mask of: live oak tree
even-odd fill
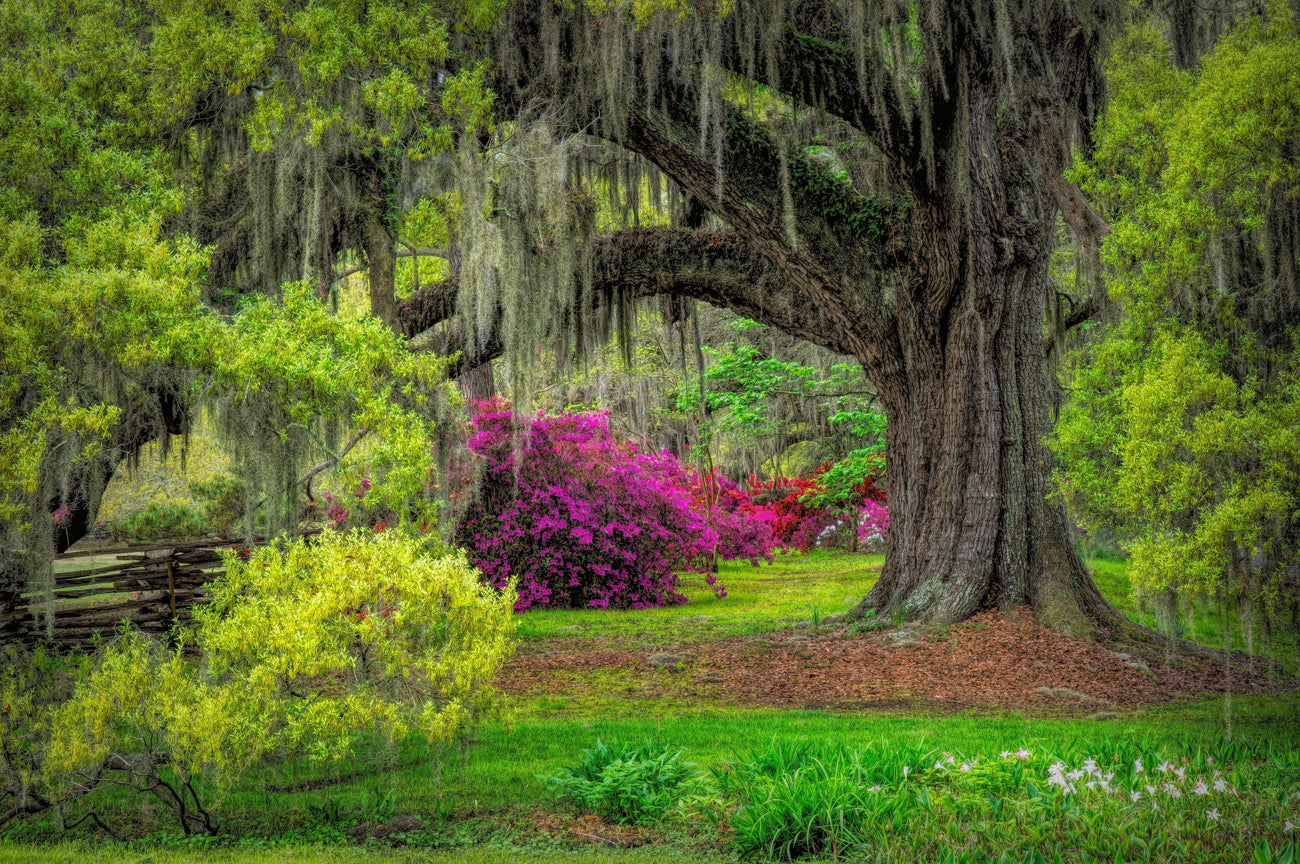
[[[741,2],[714,9],[559,6],[536,0],[509,5],[491,35],[496,118],[509,126],[460,139],[458,158],[466,265],[455,280],[424,288],[398,308],[409,334],[458,313],[473,323],[465,348],[474,360],[542,338],[580,343],[596,319],[617,320],[620,308],[639,295],[675,293],[717,304],[859,360],[889,416],[890,525],[887,562],[878,583],[853,612],[895,610],[939,625],[959,621],[981,608],[1032,605],[1042,625],[1078,636],[1127,625],[1095,588],[1073,545],[1062,508],[1048,496],[1052,459],[1042,442],[1051,429],[1045,322],[1055,296],[1048,270],[1060,215],[1086,247],[1094,250],[1106,226],[1063,174],[1072,146],[1087,147],[1102,85],[1098,54],[1115,10],[1102,3],[863,4]],[[574,202],[584,190],[635,200],[646,187],[675,212],[672,227],[629,227],[592,236]],[[592,170],[591,151],[605,162]]]

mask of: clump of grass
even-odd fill
[[[191,506],[183,504],[161,504],[152,501],[143,509],[110,524],[109,531],[117,542],[141,543],[169,539],[186,539],[204,536],[209,529],[202,512]]]

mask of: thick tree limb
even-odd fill
[[[816,192],[792,186],[791,191],[800,237],[790,237],[784,229],[778,162],[773,147],[757,135],[740,147],[728,147],[721,183],[716,168],[679,142],[684,132],[680,119],[661,111],[631,116],[622,144],[650,160],[709,210],[735,229],[736,237],[769,263],[790,291],[802,295],[801,304],[816,311],[819,328],[838,330],[839,352],[865,357],[878,331],[873,314],[876,304],[860,290],[877,282],[885,255],[829,226],[823,214],[832,208],[831,202],[816,201]],[[706,301],[714,302],[687,291],[682,292]]]
[[[1092,318],[1096,311],[1096,305],[1091,297],[1073,309],[1063,322],[1063,330],[1067,332],[1077,326]]]
[[[780,48],[768,64],[767,58],[752,58],[753,46],[743,45],[732,29],[722,52],[722,65],[731,72],[760,82],[806,105],[814,106],[844,121],[862,132],[892,163],[910,173],[922,164],[917,114],[907,114],[895,99],[872,99],[860,86],[856,59],[851,47],[804,32],[804,28],[785,27]],[[883,58],[875,58],[875,62],[868,61],[863,70],[868,88],[883,89],[891,86],[886,77],[887,64]],[[820,3],[807,3],[802,11],[806,18]]]
[[[691,297],[759,321],[836,352],[853,354],[853,347],[841,338],[841,331],[829,325],[821,310],[811,308],[780,272],[733,231],[666,229],[631,229],[602,236],[592,251],[592,293],[594,307],[585,313],[598,316],[618,293],[630,298],[675,294]],[[412,337],[455,317],[459,282],[454,278],[422,288],[399,304],[398,315],[402,332]],[[453,376],[498,356],[504,348],[499,337],[474,350],[467,349],[457,335],[450,334],[438,350],[449,353],[459,350],[463,355],[450,371]]]
[[[701,152],[699,92],[688,80],[691,74],[666,58],[639,54],[646,46],[629,45],[630,80],[653,79],[642,95],[632,99],[620,123],[601,121],[601,106],[583,95],[584,82],[602,71],[590,66],[601,61],[579,33],[603,24],[580,9],[549,10],[549,0],[529,0],[511,7],[508,33],[519,61],[502,67],[492,85],[503,113],[522,118],[542,105],[558,106],[547,117],[564,119],[573,134],[598,134],[652,162],[694,200],[732,228],[823,316],[823,324],[840,329],[854,343],[850,353],[864,358],[881,334],[870,319],[881,317],[884,306],[878,295],[884,272],[896,263],[893,234],[866,214],[884,213],[886,208],[874,209],[846,183],[827,175],[825,166],[808,163],[801,147],[775,144],[780,140],[736,109],[726,113],[720,151]],[[778,61],[780,80],[811,100],[828,101],[870,128],[867,106],[834,43],[792,37]],[[551,15],[564,19],[571,31],[544,45]],[[803,81],[804,76],[824,73],[837,75],[833,84]],[[730,63],[746,65],[741,51],[732,44]],[[796,166],[804,177],[815,177],[817,182],[791,182]],[[724,40],[739,37],[724,25]]]
[[[19,816],[35,814],[42,812],[50,807],[52,803],[29,790],[24,798],[17,801],[7,809],[0,812],[0,828]],[[11,797],[18,799],[17,792],[12,792]]]
[[[1093,207],[1078,187],[1066,180],[1062,174],[1064,167],[1058,159],[1054,164],[1049,165],[1047,175],[1048,187],[1063,218],[1083,245],[1089,249],[1098,249],[1102,240],[1110,230],[1109,224]]]

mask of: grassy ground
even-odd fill
[[[745,793],[732,789],[721,829],[699,813],[687,813],[647,828],[630,829],[578,816],[571,806],[556,802],[539,775],[551,775],[597,742],[657,740],[720,778],[774,746],[837,744],[909,763],[918,778],[912,799],[907,778],[889,784],[909,806],[918,831],[896,830],[880,815],[870,847],[821,849],[820,857],[940,861],[946,849],[984,852],[1048,850],[1078,840],[1062,861],[1085,861],[1092,852],[1107,851],[1106,860],[1274,860],[1272,852],[1286,843],[1285,819],[1300,823],[1300,699],[1295,695],[1233,698],[1229,712],[1220,701],[1157,707],[1104,719],[1044,717],[1008,711],[872,714],[742,708],[671,688],[652,698],[629,693],[615,673],[576,679],[573,694],[537,694],[516,704],[510,722],[487,722],[466,749],[439,754],[411,743],[382,766],[357,762],[324,768],[304,762],[270,766],[249,775],[219,811],[223,838],[181,839],[171,817],[127,790],[97,801],[97,812],[135,842],[106,844],[81,830],[68,842],[47,819],[22,823],[0,835],[0,861],[232,861],[500,861],[645,862],[718,859],[735,849],[727,820],[743,824]],[[528,650],[576,641],[636,648],[713,640],[783,629],[847,608],[864,594],[878,574],[882,558],[821,553],[779,559],[775,567],[724,566],[721,576],[731,595],[719,601],[701,580],[687,584],[688,605],[635,612],[533,611],[520,619],[520,636]],[[1221,837],[1207,815],[1210,801],[1188,794],[1176,812],[1156,813],[1109,803],[1093,811],[1040,796],[1055,761],[1077,768],[1089,756],[1105,766],[1144,760],[1197,767],[1214,757],[1244,793],[1214,808],[1239,823],[1235,835]],[[946,755],[990,766],[982,787],[928,766]],[[1099,562],[1098,583],[1117,603],[1129,603],[1122,562]],[[1033,755],[1023,766],[998,764],[998,754],[1022,748]],[[592,850],[607,843],[652,843],[662,848]],[[798,794],[821,794],[813,784]]]
[[[719,600],[700,575],[685,576],[682,588],[689,601],[684,605],[644,610],[542,610],[521,616],[518,633],[521,639],[538,640],[561,637],[599,638],[619,645],[670,644],[686,638],[711,640],[766,632],[792,626],[797,622],[846,610],[862,598],[875,581],[885,560],[883,555],[851,555],[819,551],[810,554],[778,556],[774,565],[755,567],[743,562],[722,562],[718,578],[728,587],[728,596]]]
[[[677,849],[636,848],[630,849],[577,849],[558,854],[554,851],[504,846],[487,846],[461,850],[446,850],[307,846],[262,850],[236,848],[201,850],[145,848],[125,850],[120,846],[109,847],[72,843],[49,847],[13,846],[0,843],[0,862],[21,864],[282,864],[287,861],[296,864],[403,864],[417,862],[421,864],[532,864],[560,860],[574,864],[676,864],[719,860],[717,856],[702,857]]]
[[[1193,601],[1179,600],[1175,635],[1215,648],[1227,647],[1252,653],[1271,655],[1289,669],[1295,671],[1300,650],[1300,635],[1284,627],[1278,632],[1266,635],[1258,610],[1244,609],[1204,598]],[[1168,623],[1157,619],[1154,598],[1135,596],[1126,560],[1115,554],[1091,558],[1088,563],[1098,587],[1119,608],[1139,624],[1167,633]]]

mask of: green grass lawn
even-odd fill
[[[1206,598],[1195,600],[1179,600],[1175,634],[1209,647],[1220,648],[1227,647],[1271,656],[1288,669],[1295,671],[1300,650],[1300,634],[1293,632],[1286,622],[1270,634],[1265,631],[1259,610],[1247,610],[1244,618],[1240,607]],[[1116,606],[1132,619],[1147,627],[1166,633],[1167,625],[1157,619],[1154,600],[1135,595],[1127,561],[1117,556],[1092,558],[1088,562],[1097,586]]]
[[[799,621],[845,611],[860,600],[874,583],[884,563],[884,555],[852,555],[817,550],[805,556],[795,553],[777,557],[774,564],[755,567],[745,562],[722,562],[718,577],[727,586],[728,596],[719,600],[698,573],[682,577],[682,592],[689,598],[685,605],[642,610],[533,610],[520,618],[518,633],[521,639],[600,638],[619,644],[669,644],[686,638],[711,640],[760,633],[792,626]]]
[[[702,856],[678,849],[647,847],[611,850],[602,848],[575,849],[562,851],[494,845],[457,850],[408,849],[396,848],[303,846],[262,850],[243,848],[200,850],[150,847],[135,849],[73,843],[44,847],[6,845],[0,840],[0,862],[16,864],[282,864],[287,861],[296,864],[433,864],[543,864],[554,860],[573,864],[675,864],[721,860],[717,855]]]
[[[1060,849],[1063,861],[1118,860],[1181,861],[1275,860],[1293,835],[1283,832],[1286,819],[1300,824],[1300,698],[1294,693],[1231,699],[1229,732],[1222,700],[1154,707],[1107,718],[1051,717],[985,708],[975,712],[920,708],[902,713],[845,713],[746,708],[704,698],[630,697],[615,673],[576,678],[573,695],[552,692],[518,702],[509,721],[490,721],[477,729],[467,747],[439,754],[409,742],[383,764],[355,762],[324,767],[305,762],[267,766],[250,773],[219,810],[220,838],[182,839],[172,818],[129,790],[98,798],[96,812],[134,840],[127,845],[103,841],[78,828],[69,842],[47,818],[17,824],[0,835],[0,861],[230,862],[493,861],[645,862],[719,859],[731,855],[750,812],[764,806],[791,823],[839,812],[844,845],[811,850],[823,859],[976,862],[1012,852],[1015,863]],[[531,612],[519,618],[519,634],[528,650],[571,643],[635,648],[714,640],[784,629],[846,608],[863,596],[878,575],[882,557],[818,554],[780,558],[774,566],[725,565],[720,575],[731,594],[719,601],[701,579],[686,582],[687,605],[632,612],[565,610]],[[594,849],[604,828],[576,832],[574,806],[556,801],[541,777],[572,763],[597,742],[649,740],[664,744],[721,781],[773,747],[843,745],[869,755],[891,777],[880,799],[862,799],[866,782],[836,786],[844,778],[773,774],[752,787],[724,789],[714,810],[686,808],[636,835],[647,849]],[[1211,758],[1242,792],[1235,798],[1209,799],[1189,792],[1158,812],[1081,790],[1077,799],[1057,795],[1049,786],[1051,764],[1077,769],[1089,757],[1103,766],[1167,763],[1209,776]],[[1099,586],[1120,605],[1130,604],[1122,561],[1096,562]],[[985,767],[968,777],[954,773],[963,760]],[[1032,755],[1021,764],[998,755],[1022,748]],[[948,753],[955,762],[935,770]],[[903,760],[914,774],[898,775]],[[561,827],[539,825],[543,816]]]

